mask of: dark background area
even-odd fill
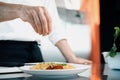
[[[111,49],[113,42],[114,27],[117,26],[119,26],[120,28],[120,0],[100,0],[100,39],[101,43],[100,41],[101,45],[100,43],[101,47],[101,52],[105,51],[109,51]],[[117,41],[118,51],[120,51],[120,47],[119,46],[120,43],[119,38]],[[103,55],[101,61],[104,62],[103,57]]]

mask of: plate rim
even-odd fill
[[[84,65],[84,64],[74,64],[74,63],[66,63],[66,64],[72,64],[74,66],[74,65],[77,65],[78,66],[79,65],[79,66],[83,66],[83,68],[79,68],[78,67],[74,69],[63,69],[61,70],[61,69],[58,69],[58,70],[30,70],[30,69],[25,69],[25,67],[28,67],[28,68],[34,65],[29,65],[29,66],[26,65],[25,66],[19,67],[20,70],[23,71],[24,73],[31,74],[31,75],[41,75],[42,76],[42,75],[45,75],[46,76],[48,74],[48,76],[51,76],[52,75],[54,76],[55,75],[55,73],[58,73],[56,75],[61,75],[61,73],[64,73],[65,72],[65,75],[70,75],[70,74],[78,74],[87,70],[90,68],[90,65]],[[51,75],[50,72],[54,72]],[[84,66],[86,66],[85,68]],[[44,72],[42,73],[42,72]],[[47,72],[49,72],[47,73]],[[69,73],[69,72],[71,72]],[[74,72],[73,71],[74,71]],[[35,73],[36,72],[36,73]],[[40,72],[41,72],[41,73]],[[46,73],[46,74],[45,74]]]
[[[75,70],[79,70],[83,68],[79,68],[75,66],[87,66],[82,69],[86,69],[90,67],[90,65],[81,64],[71,63],[59,62],[51,62],[54,63],[60,63],[73,65],[75,68],[71,69],[60,69],[48,70],[32,70],[28,69],[27,71],[64,71]],[[25,65],[20,67],[19,68],[23,70],[22,68],[27,67],[32,67],[33,65]],[[38,62],[40,63],[34,63],[34,65],[37,64],[41,63],[43,62]],[[30,62],[29,64],[31,64]],[[24,68],[24,70],[25,70],[25,69]]]

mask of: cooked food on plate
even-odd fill
[[[49,62],[41,62],[43,63],[39,63],[35,65],[34,65],[31,67],[29,68],[32,70],[50,70],[63,69],[72,69],[76,68],[72,65],[67,63],[63,63]]]

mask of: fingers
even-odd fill
[[[37,8],[35,7],[22,5],[24,6],[22,7],[19,14],[21,19],[26,22],[29,22],[37,33],[42,34],[42,30],[40,26],[41,26],[38,16],[37,11],[40,11],[35,9]]]
[[[38,16],[40,20],[41,24],[41,27],[43,36],[48,34],[48,25],[46,17],[44,14],[44,9],[40,7],[39,8],[40,11],[38,12]]]
[[[33,23],[31,24],[34,25],[34,28],[37,33],[42,34],[42,28],[41,27],[42,25],[37,13],[35,12],[37,11],[33,10],[31,15],[33,19],[32,18],[33,22],[32,20]]]
[[[46,18],[47,22],[48,30],[48,35],[52,30],[52,19],[45,7],[41,7],[44,9],[44,14]]]
[[[87,65],[92,64],[92,61],[82,58],[76,58],[75,63]]]
[[[22,15],[21,17],[24,21],[28,21],[32,26],[36,32],[44,36],[45,35],[47,35],[51,32],[52,26],[51,18],[49,14],[45,8],[44,7],[36,6],[26,6],[23,8],[23,12],[21,12],[22,14],[20,15]]]
[[[92,64],[92,61],[86,60],[82,60],[84,61],[79,63],[87,65]]]
[[[86,60],[82,63],[86,65],[92,64],[92,61]]]
[[[52,28],[51,21],[51,17],[50,17],[48,12],[47,11],[44,7],[36,7],[35,12],[34,10],[32,17],[33,15],[34,24],[35,22],[36,28],[38,33],[44,35],[42,36],[49,34],[50,33]]]

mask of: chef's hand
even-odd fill
[[[40,34],[45,35],[49,34],[51,31],[51,25],[52,25],[51,21],[51,17],[50,17],[48,12],[46,8],[45,7],[35,6],[37,7],[33,6],[35,7],[31,6],[23,6],[20,11],[17,11],[21,14],[19,14],[21,19],[25,20],[23,21],[28,21],[30,24],[31,22],[31,24],[37,33],[38,32]]]
[[[50,16],[46,8],[45,7],[37,6],[29,6],[17,4],[12,4],[0,2],[0,22],[10,20],[17,18],[21,18],[22,20],[30,23],[36,32],[42,35],[46,35],[50,33],[52,28],[52,24],[51,20],[52,21]]]

